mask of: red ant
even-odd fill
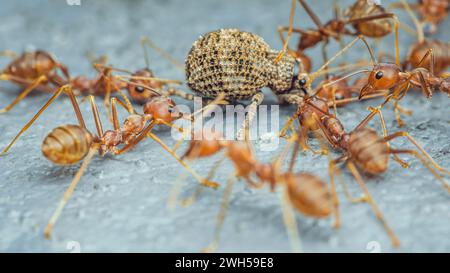
[[[391,239],[394,247],[399,245],[398,240],[384,219],[380,211],[370,195],[355,165],[364,172],[371,175],[379,175],[387,170],[389,154],[393,154],[395,160],[404,167],[409,166],[396,155],[401,154],[409,154],[414,156],[419,159],[442,184],[445,189],[450,192],[450,187],[436,171],[443,172],[450,175],[449,172],[437,164],[425,150],[408,133],[403,131],[388,135],[382,113],[380,108],[371,108],[371,113],[357,126],[351,132],[347,133],[342,124],[334,115],[329,114],[327,104],[323,101],[313,97],[305,98],[305,104],[300,107],[298,111],[291,119],[298,117],[301,126],[300,141],[296,145],[301,146],[305,149],[310,149],[305,142],[308,131],[317,132],[318,129],[333,148],[338,148],[344,152],[342,156],[334,160],[330,161],[330,174],[331,186],[336,214],[335,227],[340,227],[340,221],[338,207],[338,198],[336,192],[334,181],[334,172],[339,174],[339,170],[335,168],[335,165],[342,162],[346,162],[349,169],[355,177],[359,185],[364,192],[365,198],[358,200],[350,197],[347,190],[345,192],[347,197],[351,200],[358,202],[364,201],[369,203],[378,219],[380,220]],[[392,149],[389,144],[389,141],[399,137],[406,137],[420,152],[415,150],[397,149]],[[381,137],[372,129],[365,128],[369,121],[377,115],[379,116],[383,133],[383,137]],[[328,154],[328,149],[323,146],[323,148]]]
[[[422,20],[420,23],[426,25],[430,25],[428,33],[431,34],[435,33],[437,31],[437,27],[441,22],[445,20],[448,15],[450,8],[450,4],[448,0],[418,0],[416,4],[409,4],[411,8],[417,11],[421,14]],[[403,3],[394,3],[389,6],[391,8],[405,8]]]
[[[220,152],[221,150],[225,150],[224,157],[215,163],[208,177],[212,177],[214,172],[217,168],[224,158],[228,158],[233,164],[235,171],[230,174],[221,204],[221,208],[217,218],[214,240],[204,251],[209,252],[214,251],[217,247],[220,240],[220,233],[225,217],[231,192],[236,179],[243,179],[249,187],[258,189],[268,185],[274,192],[277,186],[285,186],[282,201],[283,217],[291,240],[293,251],[300,251],[300,245],[296,222],[292,210],[293,207],[306,216],[316,218],[322,218],[330,216],[332,209],[331,196],[326,184],[318,177],[312,174],[303,172],[295,173],[292,172],[292,167],[286,172],[282,172],[280,169],[283,159],[295,137],[292,138],[278,157],[271,163],[261,163],[254,157],[254,153],[250,144],[246,141],[223,141],[220,133],[207,130],[203,130],[196,134],[196,138],[190,142],[189,147],[182,158],[186,158],[191,160],[209,157]],[[295,159],[294,156],[289,166],[293,166]],[[252,177],[256,177],[256,181]]]
[[[391,25],[387,19],[394,20],[394,24],[396,47],[398,51],[398,28],[399,24],[397,18],[394,14],[385,12],[382,6],[378,5],[369,5],[366,0],[357,0],[354,5],[350,7],[346,13],[346,19],[340,18],[339,8],[335,5],[334,9],[335,13],[335,18],[322,25],[320,20],[304,0],[298,0],[317,27],[317,29],[304,30],[292,27],[295,4],[295,0],[293,0],[290,13],[290,20],[289,27],[279,27],[278,31],[284,44],[282,53],[287,51],[301,59],[304,59],[304,55],[303,51],[316,45],[322,41],[322,53],[324,61],[328,60],[327,56],[326,47],[331,37],[341,43],[341,35],[354,36],[364,36],[374,38],[381,38],[392,32]],[[292,32],[301,34],[298,46],[296,51],[289,49],[288,45]],[[346,27],[349,23],[355,28],[355,32],[350,31]],[[305,59],[305,63],[306,68],[311,67],[309,59]],[[286,39],[284,39],[283,32],[288,32]]]
[[[48,106],[63,92],[70,97],[79,125],[62,125],[52,130],[43,141],[42,150],[45,157],[54,163],[60,165],[71,165],[76,164],[83,160],[80,168],[76,174],[45,229],[45,236],[50,237],[52,228],[69,199],[86,168],[97,151],[102,156],[108,153],[119,155],[129,151],[146,137],[150,137],[158,143],[175,158],[203,185],[217,189],[218,184],[202,178],[197,174],[165,144],[155,135],[151,131],[157,125],[161,124],[174,127],[173,121],[186,116],[179,112],[175,104],[171,99],[162,96],[154,97],[143,106],[143,114],[135,114],[131,111],[121,128],[118,117],[116,103],[128,110],[125,103],[115,98],[111,98],[111,107],[113,130],[104,131],[93,95],[89,96],[97,132],[96,134],[90,132],[86,127],[85,123],[74,94],[71,85],[63,85],[38,112],[20,131],[0,155],[5,155],[19,137],[27,130]],[[222,97],[218,96],[217,100],[212,102],[220,101]]]
[[[67,67],[63,64],[57,61],[56,58],[46,51],[39,50],[31,52],[26,52],[18,57],[13,53],[8,51],[3,54],[16,58],[10,62],[0,74],[0,80],[10,81],[25,88],[17,97],[14,101],[2,109],[0,109],[0,113],[5,113],[9,111],[18,103],[34,90],[52,93],[57,89],[64,85],[69,84],[72,86],[74,95],[93,95],[97,96],[104,95],[106,100],[109,100],[109,96],[112,91],[109,82],[104,81],[104,77],[100,76],[91,80],[84,77],[79,77],[71,78]],[[130,109],[131,105],[125,95],[121,94]],[[106,68],[101,74],[108,74],[109,72]]]

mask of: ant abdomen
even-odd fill
[[[331,195],[325,183],[318,177],[308,173],[298,173],[294,174],[290,173],[286,173],[285,178],[287,185],[288,193],[291,204],[303,214],[309,216],[317,218],[326,217],[330,215],[332,211]]]
[[[357,130],[351,133],[350,134],[348,146],[348,151],[350,155],[354,160],[357,165],[365,172],[372,175],[376,175],[385,172],[388,166],[389,152],[389,147],[386,141],[378,136],[378,135],[374,130],[365,128],[363,129]]]
[[[57,127],[50,132],[45,138],[41,147],[43,154],[46,158],[56,164],[63,165],[69,165],[74,164],[82,160],[88,153],[93,141],[93,138],[90,132],[78,125],[69,125],[71,124]]]
[[[45,75],[51,72],[56,67],[56,63],[53,58],[49,53],[42,51],[35,51],[33,52],[26,52],[19,57],[10,64],[8,66],[5,70],[5,73],[26,79],[35,79],[42,75]]]
[[[383,18],[383,19],[374,20],[355,23],[352,24],[354,28],[358,31],[358,33],[367,37],[376,38],[384,37],[389,34],[392,30],[391,24],[388,19]],[[372,16],[386,13],[385,9],[380,5],[368,4],[368,1],[364,0],[357,0],[355,4],[348,9],[348,16],[350,20],[364,17],[368,16]]]
[[[450,44],[441,42],[437,40],[424,40],[423,42],[415,44],[412,46],[408,54],[407,62],[409,62],[413,68],[418,68],[420,62],[425,55],[429,49],[433,49],[434,59],[434,72],[437,76],[446,69],[450,64]],[[430,68],[430,59],[425,59],[420,66],[421,67]]]

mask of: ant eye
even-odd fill
[[[299,80],[300,87],[301,86],[307,85],[306,84],[306,80],[303,78]]]
[[[145,90],[146,89],[141,86],[136,86],[135,89],[135,91],[139,93],[143,93]]]
[[[382,71],[378,71],[375,76],[376,79],[381,79],[383,76],[383,72]]]

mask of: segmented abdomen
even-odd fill
[[[63,125],[52,130],[45,138],[42,144],[41,149],[45,157],[56,164],[65,165],[75,164],[83,159],[87,155],[92,143],[92,135],[85,129],[77,125]]]
[[[392,29],[390,22],[390,19],[386,19],[382,19],[372,20],[358,23],[354,23],[353,26],[359,33],[365,36],[375,38],[383,37],[390,33]],[[383,7],[379,5],[375,4],[371,4],[366,0],[357,0],[355,4],[348,9],[347,16],[351,19],[356,19],[376,15],[386,13]]]
[[[25,80],[34,80],[43,75],[48,75],[56,67],[56,63],[52,56],[48,53],[43,51],[36,51],[34,52],[26,52],[9,64],[5,69],[4,73],[21,78]]]
[[[437,76],[446,69],[450,64],[450,43],[444,43],[440,41],[436,40],[426,40],[421,43],[415,44],[411,49],[408,55],[408,60],[414,68],[416,68],[429,49],[433,49],[434,59],[434,72]],[[430,56],[421,64],[421,67],[430,68]]]
[[[382,173],[387,169],[388,160],[389,156],[389,148],[386,142],[381,138],[378,135],[374,130],[370,129],[361,129],[351,133],[350,136],[348,147],[349,152],[351,156],[355,161],[355,162],[364,172],[375,175]]]
[[[258,36],[248,32],[240,31],[236,29],[222,29],[217,31],[211,32],[198,39],[193,45],[187,57],[186,64],[186,71],[187,81],[190,88],[204,97],[215,97],[221,92],[225,93],[226,98],[231,99],[245,99],[249,98],[262,88],[268,85],[269,79],[266,70],[268,63],[267,55],[270,50],[269,46]]]

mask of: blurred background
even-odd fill
[[[0,158],[0,251],[35,252],[70,252],[71,241],[78,243],[82,251],[197,252],[212,240],[215,222],[223,190],[206,190],[199,200],[189,208],[178,207],[171,211],[167,209],[167,199],[174,183],[184,171],[162,148],[149,139],[128,153],[117,157],[96,158],[91,164],[56,226],[52,240],[43,239],[43,230],[50,216],[79,166],[64,167],[54,166],[41,155],[40,147],[42,139],[54,127],[76,121],[68,99],[63,97],[53,104],[5,156]],[[144,34],[172,54],[179,62],[183,62],[194,41],[201,35],[220,28],[237,28],[260,35],[274,49],[281,49],[276,27],[288,24],[291,1],[259,0],[143,1],[81,0],[81,6],[70,6],[63,0],[10,1],[2,0],[0,12],[0,50],[11,50],[18,53],[28,50],[42,49],[54,54],[58,60],[68,66],[72,75],[95,76],[86,54],[107,55],[111,65],[132,70],[143,68],[145,64],[139,41]],[[389,251],[435,252],[450,251],[450,211],[448,195],[430,173],[417,160],[404,157],[411,167],[405,170],[391,160],[388,172],[379,177],[367,179],[369,188],[388,222],[401,241],[401,248],[391,249],[389,239],[367,204],[350,204],[341,195],[342,229],[334,231],[331,220],[313,220],[296,213],[304,250],[308,252],[369,252],[373,250]],[[266,190],[251,190],[240,182],[232,196],[218,251],[240,251],[285,252],[290,250],[277,195]],[[428,100],[418,92],[411,92],[401,104],[414,111],[413,117],[405,117],[406,128],[442,166],[449,168],[450,99],[441,93]],[[0,146],[4,147],[20,129],[47,100],[49,95],[35,92],[7,114],[0,115]],[[378,100],[350,105],[339,109],[339,117],[349,131],[367,114],[368,105],[377,105]],[[150,50],[151,67],[158,77],[184,80],[184,73]],[[312,172],[327,180],[327,158],[308,154],[299,157],[297,169]],[[308,1],[323,23],[333,17],[332,0]],[[15,98],[21,89],[9,83],[0,82],[1,108]],[[369,56],[361,45],[357,45],[340,60],[351,62]],[[293,26],[313,27],[312,21],[298,4]],[[410,44],[416,41],[415,37],[401,32],[401,57],[405,56]],[[447,18],[434,38],[448,42],[450,22]],[[187,197],[195,190],[196,181],[188,176],[181,197]],[[315,70],[321,65],[320,46],[306,53],[312,58]],[[376,47],[394,55],[392,34]],[[399,131],[390,108],[385,112],[389,132]],[[193,168],[205,175],[213,160],[192,163]],[[218,172],[216,180],[223,183],[232,169],[228,163]],[[90,128],[94,129],[89,104],[84,102],[81,107]],[[159,130],[158,135],[171,146],[175,143],[168,130]],[[350,174],[344,173],[353,194],[358,195],[360,191]],[[280,122],[284,122],[296,109],[282,106]],[[275,154],[257,150],[259,160],[269,162]],[[264,90],[266,97],[264,104],[277,103],[269,90]],[[413,27],[405,12],[399,11],[399,20]],[[330,57],[340,48],[333,40],[328,48]],[[337,1],[344,10],[353,1]],[[407,142],[398,139],[394,145],[411,147]],[[6,67],[9,58],[0,58],[0,67]],[[298,38],[294,34],[291,45],[295,46]],[[386,7],[391,1],[382,1]],[[318,148],[314,140],[312,146]]]

